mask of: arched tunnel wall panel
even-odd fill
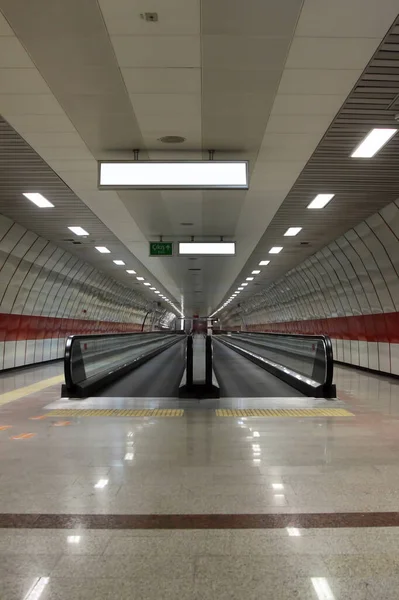
[[[149,303],[144,297],[100,272],[71,254],[0,214],[0,369],[11,368],[63,357],[65,338],[70,334],[87,333],[107,333],[140,331]]]
[[[350,364],[399,375],[399,202],[390,204],[303,262],[265,290],[249,299],[241,308],[242,314],[231,314],[227,323],[231,326],[240,326],[242,321],[248,330],[327,334],[332,338],[335,359]]]

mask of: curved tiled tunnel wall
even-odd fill
[[[399,375],[399,202],[390,204],[305,261],[263,292],[254,296],[242,306],[242,319],[247,330],[305,333],[324,333],[330,335],[333,342],[335,359],[346,363]],[[239,315],[235,315],[230,324],[239,324]]]
[[[0,214],[0,370],[62,357],[66,337],[74,333],[127,332],[140,330],[146,311],[147,301],[136,292],[122,285],[71,254]]]

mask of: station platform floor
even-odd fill
[[[340,402],[303,398],[223,398],[218,405],[146,398],[103,398],[80,401],[60,402],[61,362],[0,375],[0,600],[165,599],[216,599],[397,600],[399,585],[399,381],[337,365],[334,372]],[[264,407],[264,416],[250,416],[245,411]],[[322,411],[328,407],[337,411],[333,416]]]

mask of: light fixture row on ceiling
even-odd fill
[[[23,193],[23,196],[40,208],[49,208],[55,206],[41,194],[34,192],[30,193]],[[90,234],[86,230],[79,226],[68,226],[68,229],[77,236],[89,236]],[[181,310],[174,305],[170,299],[163,295],[154,287],[149,288],[171,305],[175,311],[179,312],[182,317],[184,316]],[[95,249],[102,254],[110,254],[111,252],[106,246],[96,246]],[[125,266],[126,263],[120,259],[116,259],[112,262],[118,266]],[[137,276],[136,279],[141,282],[144,282],[144,286],[148,287],[152,284],[144,281],[144,277]],[[136,274],[136,270],[128,269],[126,271],[129,275]]]
[[[373,128],[351,154],[351,158],[370,158],[376,155],[379,150],[397,133],[398,129],[394,128]],[[308,209],[323,209],[334,198],[335,194],[331,193],[318,193],[315,197],[307,206]],[[211,315],[211,317],[227,306],[249,283],[244,282],[226,302]],[[302,227],[293,226],[288,228],[284,234],[285,237],[292,237],[297,235],[302,231]],[[283,249],[283,247],[275,246],[269,250],[269,254],[279,254]],[[267,266],[271,260],[263,260],[259,262],[259,266]],[[261,270],[253,270],[250,275],[258,275]],[[245,281],[252,281],[254,277],[247,277]]]

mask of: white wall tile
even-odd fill
[[[337,339],[337,354],[336,354],[338,362],[339,361],[344,361],[343,341],[344,340],[338,339]]]
[[[16,342],[16,352],[15,365],[16,367],[24,365],[26,360],[26,340],[21,340]]]
[[[4,360],[5,346],[5,342],[0,342],[0,369],[1,371],[4,367]]]
[[[35,362],[35,340],[27,340],[26,349],[26,364],[30,364]]]
[[[349,340],[343,340],[343,361],[350,364],[352,362],[351,355],[351,341]]]
[[[16,342],[14,341],[6,341],[5,344],[4,359],[4,363],[3,368],[6,369],[13,368],[15,365],[16,346]]]
[[[378,370],[379,368],[379,360],[378,343],[376,342],[367,342],[368,352],[369,364],[369,368],[371,369]]]
[[[351,345],[351,364],[359,366],[359,342],[356,340],[352,340],[350,341]]]
[[[390,344],[391,367],[391,373],[397,375],[399,375],[399,344]]]
[[[390,347],[389,343],[378,342],[379,367],[379,371],[380,370],[384,372],[389,373],[391,372]]]

